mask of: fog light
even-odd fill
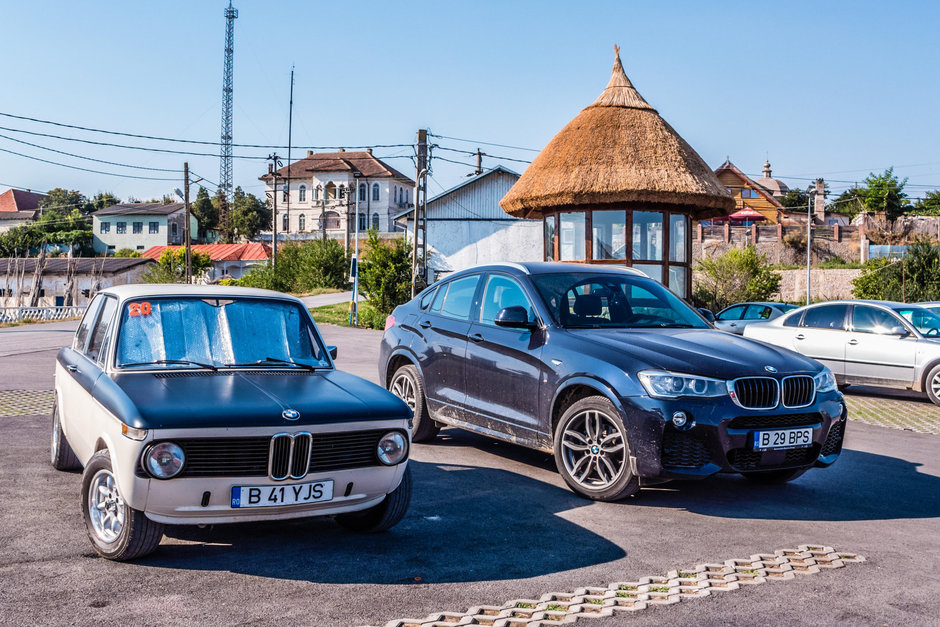
[[[694,423],[687,413],[683,411],[677,411],[673,413],[671,420],[674,426],[678,429],[683,430],[691,428]]]

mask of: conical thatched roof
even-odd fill
[[[686,206],[696,219],[732,213],[735,208],[733,199],[705,162],[639,94],[625,74],[619,56],[619,49],[615,45],[616,57],[610,82],[600,96],[555,136],[530,165],[500,203],[504,211],[516,217],[539,218],[543,212],[612,204],[629,204],[644,205],[655,203]]]

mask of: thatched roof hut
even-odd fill
[[[619,55],[619,48],[615,47],[616,57],[610,81],[600,96],[557,134],[540,153],[500,203],[505,212],[516,217],[540,218],[545,210],[553,211],[561,207],[621,203],[660,203],[689,206],[694,219],[729,214],[735,210],[733,199],[708,166],[689,144],[642,98],[625,74]]]

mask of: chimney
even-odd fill
[[[308,150],[307,153],[307,157],[312,157],[314,153],[313,150]]]
[[[818,178],[815,183],[814,214],[815,219],[819,221],[820,224],[825,224],[825,188],[824,179]]]
[[[369,155],[372,155],[373,151],[372,148],[367,148],[366,151]]]

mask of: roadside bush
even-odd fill
[[[397,306],[409,300],[411,296],[411,250],[404,238],[394,240],[390,243],[383,242],[378,236],[377,230],[369,230],[368,250],[360,267],[360,287],[377,313],[383,319]]]
[[[132,258],[140,258],[142,254],[138,251],[133,249],[127,248],[122,248],[115,251],[113,257]]]
[[[165,250],[157,262],[141,274],[141,282],[154,284],[159,283],[185,283],[185,250],[181,248],[175,250]],[[191,251],[191,271],[194,278],[199,276],[213,266],[209,254]]]
[[[863,267],[863,273],[852,281],[854,298],[914,302],[940,300],[940,250],[927,238],[920,238],[908,247],[905,256],[899,261],[892,261],[887,258],[877,258],[869,260]]]
[[[278,247],[276,273],[271,263],[255,266],[239,280],[239,285],[288,292],[307,292],[320,288],[331,288],[344,289],[348,286],[347,271],[349,259],[342,245],[334,240],[317,240],[298,244],[292,243]]]
[[[719,257],[702,259],[694,266],[693,285],[693,301],[696,306],[708,308],[715,312],[737,302],[753,300],[758,301],[768,300],[779,290],[780,276],[772,271],[764,254],[759,254],[754,246],[749,245],[741,249],[732,249]]]

